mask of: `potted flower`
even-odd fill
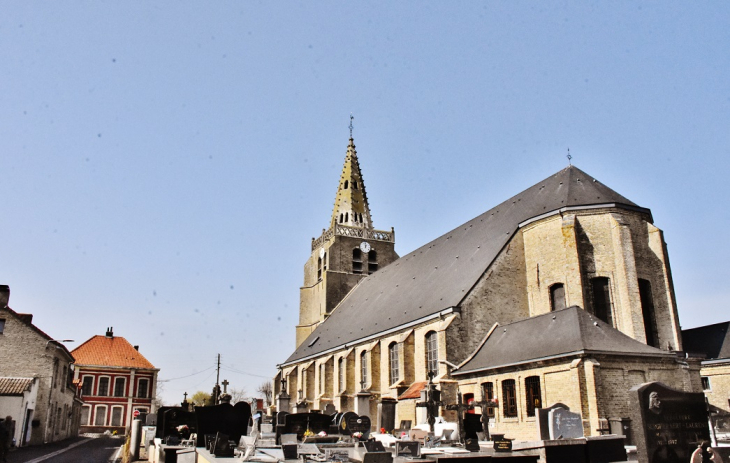
[[[176,429],[179,435],[184,439],[189,439],[190,435],[190,430],[188,426],[183,424],[184,425],[177,426]]]

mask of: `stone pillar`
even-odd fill
[[[278,395],[277,400],[277,411],[281,412],[282,411],[289,412],[290,408],[290,396],[285,392],[287,391],[284,391]]]
[[[371,394],[364,390],[358,393],[355,398],[355,413],[361,416],[370,416],[370,400]]]
[[[621,331],[638,341],[646,344],[646,337],[641,306],[635,257],[630,227],[623,217],[617,214],[611,214],[612,219],[612,240],[615,263],[615,276],[614,283],[618,296],[616,301],[618,318],[615,322],[615,326]]]
[[[378,430],[382,428],[386,429],[386,431],[390,431],[396,428],[395,418],[396,416],[396,406],[397,402],[395,399],[385,397],[377,404],[377,428]]]
[[[578,249],[578,242],[575,229],[576,225],[576,216],[572,214],[563,217],[561,229],[562,233],[565,256],[564,264],[565,284],[565,298],[566,308],[575,305],[585,308],[583,296],[583,286]]]

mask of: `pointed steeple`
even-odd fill
[[[350,137],[343,168],[337,191],[330,227],[334,227],[336,224],[372,230],[373,226],[364,183],[358,160],[353,138]]]

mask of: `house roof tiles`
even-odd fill
[[[87,366],[106,366],[136,368],[147,369],[154,369],[156,368],[123,337],[115,336],[107,336],[95,335],[72,351],[77,364]]]
[[[0,377],[0,396],[5,396],[22,395],[24,392],[29,391],[34,380],[34,378]]]

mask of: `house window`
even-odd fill
[[[106,420],[107,406],[103,405],[97,405],[95,411],[95,415],[94,426],[105,426]]]
[[[114,388],[114,396],[117,397],[123,397],[127,394],[125,394],[126,379],[122,377],[117,377],[116,379],[115,377]]]
[[[83,377],[82,386],[82,394],[85,396],[90,396],[92,395],[93,387],[93,377],[91,376],[85,376]]]
[[[123,407],[119,406],[114,406],[116,407],[112,407],[110,425],[113,426],[122,426],[122,421]]]
[[[100,377],[98,387],[97,396],[108,396],[109,394],[109,386],[110,378],[108,377]]]
[[[354,248],[352,255],[352,265],[354,274],[362,274],[362,270],[363,266],[362,261],[362,251],[358,248]]]
[[[484,393],[484,397],[487,401],[494,399],[494,388],[492,382],[486,382],[482,384],[482,388]],[[487,415],[490,417],[494,417],[495,413],[493,408],[487,408]]]
[[[339,389],[340,391],[344,391],[345,387],[344,380],[345,376],[344,367],[344,360],[341,356],[338,360],[338,377]]]
[[[432,372],[437,375],[439,370],[438,359],[438,336],[435,331],[431,331],[426,334],[425,338],[426,344],[426,360],[427,372]]]
[[[377,253],[375,250],[371,249],[368,254],[368,273],[372,274],[378,270]]]
[[[362,351],[360,355],[361,377],[362,388],[365,389],[365,385],[367,384],[368,378],[367,352],[368,351]]]
[[[2,334],[4,333],[4,329],[6,320],[4,319],[0,319],[0,334]]]
[[[149,380],[147,379],[140,379],[138,383],[138,387],[137,396],[139,398],[148,398],[148,394],[149,394],[148,390],[149,386]]]
[[[535,417],[535,408],[542,408],[540,380],[538,376],[530,376],[525,379],[526,408],[528,417]]]
[[[566,308],[565,298],[565,294],[564,285],[561,283],[556,283],[550,287],[550,291],[551,309],[553,311],[561,310]]]
[[[516,395],[515,380],[506,380],[502,382],[502,385],[503,417],[517,417],[517,410]]]
[[[394,342],[389,345],[389,349],[390,377],[389,375],[390,384],[393,384],[397,382],[399,378],[399,349],[397,343]]]
[[[645,331],[646,340],[648,345],[659,348],[659,344],[656,320],[655,309],[653,299],[651,284],[648,280],[638,279],[639,284],[640,298]]]
[[[90,425],[91,407],[89,406],[82,406],[81,410],[80,421],[80,425],[84,426],[89,425]]]
[[[703,376],[701,379],[702,387],[703,391],[711,391],[710,377]]]
[[[612,318],[612,308],[609,284],[610,282],[608,278],[602,277],[599,277],[591,279],[592,298],[593,312],[595,316],[610,325],[613,325]]]

